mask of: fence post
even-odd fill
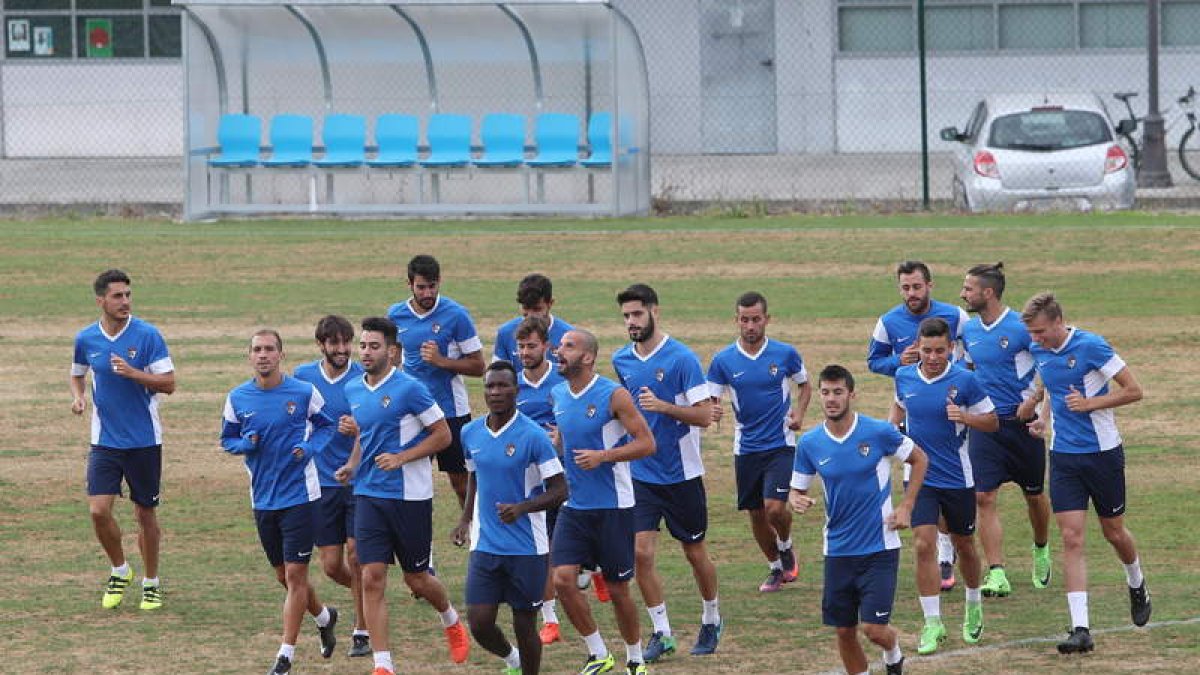
[[[919,65],[921,157],[922,183],[922,207],[925,211],[930,209],[930,185],[928,131],[927,87],[926,66],[925,0],[917,0],[917,42]]]

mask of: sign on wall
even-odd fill
[[[112,20],[107,18],[87,18],[85,25],[85,33],[87,41],[86,54],[88,58],[113,58],[113,48],[112,35],[113,31]]]

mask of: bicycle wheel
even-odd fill
[[[1141,158],[1140,148],[1132,135],[1126,134],[1121,135],[1122,141],[1119,143],[1129,157],[1130,165],[1136,170],[1140,168]]]
[[[1194,125],[1186,131],[1182,137],[1179,144],[1178,153],[1181,164],[1186,173],[1196,180],[1200,180],[1200,137],[1195,136],[1196,128]]]

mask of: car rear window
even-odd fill
[[[1080,147],[1109,142],[1112,138],[1108,123],[1101,115],[1088,111],[1053,109],[1035,109],[1030,111],[1001,116],[993,120],[988,145],[993,148],[1038,151],[1050,151]]]

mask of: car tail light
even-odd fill
[[[1106,174],[1122,170],[1128,165],[1128,160],[1125,151],[1118,145],[1113,145],[1108,148],[1104,170]]]
[[[983,150],[976,153],[974,157],[974,169],[977,174],[984,177],[993,178],[1000,178],[999,173],[995,158],[989,151]]]

